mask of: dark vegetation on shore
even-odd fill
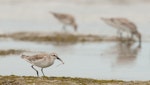
[[[12,55],[17,55],[23,53],[23,52],[27,52],[27,51],[19,49],[15,50],[17,49],[9,49],[7,50],[0,50],[0,54],[1,56]]]
[[[79,78],[63,77],[41,77],[25,76],[19,76],[12,75],[8,76],[0,76],[0,85],[150,85],[150,81],[130,81],[114,80],[100,80],[85,78]]]
[[[17,32],[15,33],[6,34],[2,34],[1,33],[0,38],[10,38],[16,40],[28,41],[43,42],[49,42],[64,43],[70,43],[85,42],[94,42],[99,41],[97,42],[106,41],[120,41],[124,42],[130,39],[126,38],[122,39],[122,40],[116,37],[101,36],[97,35],[89,34],[74,34],[65,32],[57,33],[59,32],[51,33],[44,33],[40,32],[42,33],[36,32]]]
[[[25,76],[18,76],[13,75],[9,76],[0,76],[0,85],[99,85],[105,83],[103,84],[108,83],[113,83],[111,84],[116,83],[120,83],[124,81],[114,80],[99,80],[93,79],[83,78],[79,78],[63,77],[41,77]]]

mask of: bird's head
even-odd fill
[[[51,53],[50,55],[56,59],[60,60],[63,64],[65,63],[61,60],[63,59],[60,59],[56,53]]]

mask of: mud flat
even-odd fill
[[[11,75],[9,76],[0,76],[0,85],[150,85],[150,81],[129,81],[113,80],[99,80],[93,79],[83,78],[79,78],[63,77],[41,77],[37,78],[39,77],[27,76],[19,76]]]
[[[28,41],[43,42],[49,42],[64,43],[69,43],[84,42],[94,42],[99,41],[97,42],[106,41],[120,41],[124,42],[129,40],[128,38],[120,39],[116,37],[112,36],[113,37],[103,36],[91,34],[74,34],[66,32],[58,32],[50,33],[34,32],[15,32],[17,33],[2,34],[1,33],[0,38],[10,38],[16,40]]]
[[[24,52],[30,52],[28,51],[27,51],[19,49],[14,49],[2,50],[1,48],[0,52],[0,56],[15,55],[20,54],[22,54]]]

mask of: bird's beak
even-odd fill
[[[62,62],[63,65],[65,63],[61,60],[63,59],[61,59],[58,57],[56,58]]]

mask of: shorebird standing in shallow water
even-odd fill
[[[128,20],[125,18],[101,18],[104,22],[111,26],[115,28],[117,28],[121,38],[122,38],[122,33],[120,32],[127,32],[131,34],[131,39],[133,39],[134,34],[139,40],[140,46],[141,44],[141,35],[138,31],[136,25],[132,22]]]
[[[69,25],[73,27],[76,32],[77,30],[77,25],[75,21],[75,19],[72,15],[68,14],[57,13],[51,12],[49,13],[52,13],[54,17],[58,19],[62,24],[63,22],[63,29],[65,29],[67,24],[68,25]]]
[[[39,76],[38,70],[37,70],[32,66],[36,66],[41,68],[41,73],[42,71],[43,76],[45,76],[43,70],[43,68],[49,67],[49,66],[53,65],[53,64],[56,58],[57,59],[61,61],[64,65],[64,62],[58,57],[56,53],[52,53],[48,54],[46,53],[40,53],[42,54],[31,55],[33,56],[22,55],[21,57],[28,62],[32,64],[31,67],[36,71],[38,78]]]

